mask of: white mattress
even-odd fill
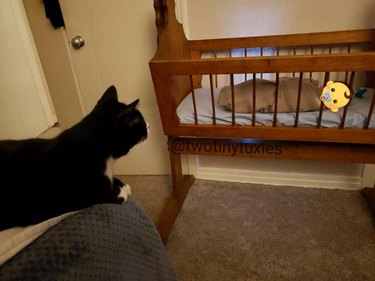
[[[345,123],[345,127],[356,128],[363,128],[370,108],[372,97],[374,93],[374,89],[368,89],[363,98],[353,97],[348,110]],[[195,95],[198,120],[198,124],[213,124],[213,118],[210,89],[208,88],[195,89]],[[192,94],[190,93],[180,104],[177,109],[177,114],[182,124],[195,124]],[[232,112],[223,109],[218,103],[218,94],[222,88],[215,88],[214,93],[216,120],[216,124],[232,124]],[[343,108],[336,113],[331,112],[329,109],[324,109],[321,126],[328,127],[332,128],[340,126],[343,113]],[[319,110],[312,112],[300,112],[299,117],[299,126],[305,126],[312,127],[317,125]],[[277,113],[277,126],[294,126],[296,113]],[[272,126],[274,113],[256,113],[256,125]],[[239,125],[252,125],[252,113],[246,114],[240,113],[236,113],[235,123]],[[375,109],[370,122],[370,128],[375,128]]]

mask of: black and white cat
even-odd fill
[[[127,200],[130,190],[130,186],[124,184],[118,179],[113,177],[113,169],[114,161],[120,157],[126,155],[133,146],[147,138],[148,132],[148,126],[142,115],[136,108],[139,99],[128,105],[118,101],[116,88],[111,85],[103,95],[91,113],[74,126],[64,131],[54,139],[0,140],[0,230],[16,226],[23,226],[38,223],[49,218],[71,211],[86,208],[94,204],[103,203],[121,203]]]

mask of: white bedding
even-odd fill
[[[356,128],[363,128],[366,119],[370,108],[372,97],[374,93],[374,89],[368,89],[363,98],[353,97],[348,110],[345,123],[345,127]],[[201,88],[195,90],[195,95],[198,118],[198,124],[213,124],[210,88]],[[195,124],[194,112],[191,92],[180,104],[177,109],[177,114],[182,124]],[[216,122],[218,124],[232,124],[232,112],[224,109],[218,104],[218,95],[221,89],[217,87],[214,91]],[[328,127],[332,128],[340,126],[343,113],[343,108],[336,113],[331,112],[329,109],[324,109],[321,126]],[[319,111],[311,112],[300,112],[299,117],[299,126],[305,126],[312,127],[317,125]],[[294,126],[296,113],[277,113],[277,126]],[[273,122],[274,113],[256,113],[256,125],[272,126]],[[239,125],[252,125],[252,114],[236,113],[235,123]],[[375,109],[370,122],[370,128],[375,128]]]
[[[70,212],[47,220],[35,225],[31,225],[26,227],[16,227],[0,231],[0,266],[19,252],[24,248],[31,243],[46,231],[67,217],[77,212]]]

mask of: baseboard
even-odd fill
[[[335,189],[357,190],[361,190],[361,177],[337,175],[326,175],[306,173],[294,173],[290,172],[284,173],[279,172],[246,170],[221,168],[203,167],[197,167],[196,177],[202,179],[216,180],[262,184],[296,186],[311,187]]]
[[[375,187],[375,164],[365,164],[364,167],[362,177],[362,187]]]

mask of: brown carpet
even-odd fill
[[[332,190],[311,188],[270,186],[201,180],[197,180],[191,190],[172,231],[167,247],[168,252],[181,281],[220,280],[273,280],[375,280],[375,236],[374,219],[366,202],[359,191]],[[134,196],[148,213],[156,208],[154,203],[162,201],[161,197],[166,196],[170,182],[169,177],[143,177],[125,177],[124,180],[132,184]]]

